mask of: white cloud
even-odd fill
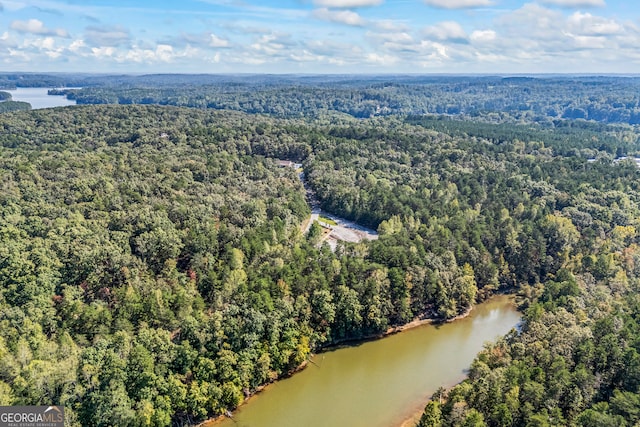
[[[552,39],[556,39],[562,34],[563,16],[559,11],[554,11],[543,7],[534,3],[524,4],[520,9],[505,14],[498,19],[497,24],[509,39],[520,39],[525,38],[531,40]]]
[[[251,47],[253,49],[264,53],[268,55],[273,55],[277,54],[283,50],[285,46],[282,44],[277,42],[277,37],[270,35],[266,35],[261,37],[257,42],[252,44]]]
[[[370,63],[372,63],[383,66],[387,66],[392,65],[398,62],[398,58],[394,56],[386,54],[387,55],[383,55],[376,53],[370,53],[366,55],[365,60]]]
[[[55,40],[51,37],[44,37],[46,38],[38,39],[34,40],[30,43],[31,45],[43,50],[50,50],[54,49],[55,45]]]
[[[528,43],[540,45],[538,47],[552,54],[573,47],[565,42],[567,37],[576,43],[572,46],[581,48],[587,45],[590,39],[595,47],[609,46],[614,49],[619,39],[632,35],[635,31],[631,25],[622,23],[614,19],[593,15],[589,13],[576,12],[567,17],[559,11],[548,9],[536,4],[526,4],[519,9],[504,15],[498,20],[497,24],[500,31],[506,38],[513,41],[526,39]],[[603,39],[595,39],[595,37],[603,37]]]
[[[463,11],[467,18],[444,17],[452,21],[438,22],[437,13],[427,18],[427,24],[417,27],[416,14],[421,12],[419,7],[393,9],[393,14],[375,6],[394,2],[381,0],[297,0],[296,14],[277,15],[278,9],[266,10],[241,6],[238,0],[213,0],[230,9],[222,22],[202,16],[202,24],[210,29],[201,32],[178,18],[190,15],[188,10],[177,10],[162,29],[159,10],[129,7],[125,10],[135,20],[137,13],[158,13],[156,26],[135,34],[111,20],[114,7],[91,8],[92,15],[101,17],[102,23],[86,23],[79,9],[65,9],[65,18],[78,19],[72,24],[62,24],[45,15],[33,15],[45,22],[18,15],[9,19],[0,31],[0,62],[7,69],[81,70],[98,68],[106,70],[189,72],[208,70],[212,72],[392,72],[413,71],[452,72],[625,72],[640,65],[640,26],[634,13],[619,17],[595,9],[579,10],[570,8],[604,6],[606,0],[525,0],[518,5],[504,0],[422,0],[422,12],[430,13],[426,5],[446,9],[466,9],[505,5],[504,9],[492,9],[486,13]],[[25,14],[34,3],[27,0],[1,0],[6,17],[24,1]],[[47,28],[47,24],[66,27],[73,37],[63,38],[67,31]],[[272,31],[272,27],[286,29],[288,33]],[[50,4],[51,0],[37,0],[37,4]],[[373,7],[364,13],[360,8]]]
[[[160,61],[164,61],[167,62],[171,60],[173,56],[173,47],[169,45],[158,45],[156,49],[156,56]]]
[[[607,40],[605,37],[591,36],[587,36],[577,35],[569,33],[565,33],[566,36],[571,39],[572,42],[571,47],[579,49],[607,49]]]
[[[498,52],[486,52],[478,51],[474,53],[474,60],[476,63],[495,64],[504,64],[508,62],[510,58],[508,58]]]
[[[423,0],[427,5],[438,8],[449,9],[457,9],[474,8],[491,6],[496,3],[492,0]]]
[[[406,23],[398,21],[390,20],[379,20],[373,22],[376,28],[382,31],[389,32],[407,32],[411,29]]]
[[[255,56],[258,55],[266,55],[266,56],[263,60],[265,63],[268,59],[267,57],[271,57],[271,59],[279,59],[286,53],[290,52],[296,45],[296,43],[289,34],[272,32],[273,33],[264,34],[257,38],[250,46],[251,52],[248,53]]]
[[[304,45],[305,50],[315,55],[325,58],[328,63],[336,64],[355,63],[362,54],[361,46],[340,42],[324,40],[311,40]]]
[[[201,52],[197,49],[192,48],[188,46],[185,49],[176,51],[171,45],[163,44],[157,44],[154,49],[153,47],[146,48],[135,46],[123,53],[116,56],[116,61],[125,63],[130,62],[153,64],[162,63],[173,63],[176,59],[183,58],[193,58],[198,57],[202,58]],[[210,62],[215,62],[219,61],[219,55],[212,58],[205,58]]]
[[[591,15],[590,13],[584,13],[576,12],[568,18],[569,30],[576,33],[589,36],[608,35],[621,34],[624,30],[624,26],[613,20]]]
[[[117,50],[113,47],[92,47],[94,48],[91,48],[92,55],[100,59],[105,58],[110,58],[114,56]]]
[[[383,42],[402,43],[412,43],[414,40],[412,36],[406,32],[401,32],[379,33],[367,32],[367,37],[379,41]]]
[[[545,4],[553,5],[568,8],[593,7],[602,7],[606,6],[605,0],[541,0],[542,3]]]
[[[443,59],[449,59],[448,49],[444,44],[435,42],[427,41],[422,41],[419,47],[424,59],[441,61]],[[425,65],[425,61],[423,61],[423,65]]]
[[[183,33],[178,36],[164,38],[157,40],[157,44],[164,44],[173,46],[174,49],[186,49],[187,47],[204,48],[210,47],[215,49],[224,48],[228,48],[232,46],[230,40],[220,35],[210,32],[204,32],[200,33]],[[263,33],[268,31],[266,29]],[[244,33],[245,36],[248,33]]]
[[[210,34],[210,39],[208,44],[210,47],[217,48],[222,48],[229,47],[230,44],[228,40],[221,38],[214,34]]]
[[[30,19],[27,21],[16,20],[11,23],[10,28],[21,33],[28,33],[38,35],[44,35],[62,37],[70,37],[67,31],[63,29],[50,29],[45,26],[43,22],[37,19]]]
[[[65,50],[65,47],[57,44],[57,39],[52,36],[47,36],[43,37],[28,38],[24,40],[23,39],[19,49],[28,54],[32,54],[33,56],[42,55],[48,60],[61,58]]]
[[[445,21],[429,27],[426,27],[423,31],[423,35],[429,39],[441,41],[465,42],[469,39],[465,31],[460,24],[454,21]]]
[[[352,60],[354,52],[349,55],[344,55],[346,47],[342,45],[328,44],[323,41],[314,41],[306,46],[308,47],[292,53],[287,58],[299,64],[313,62],[323,64],[328,64],[340,66],[344,66],[348,61],[344,58],[346,56]]]
[[[50,58],[53,59],[59,58],[62,54],[62,50],[49,50],[44,53]]]
[[[353,26],[362,26],[365,24],[365,20],[357,13],[352,11],[344,10],[337,11],[324,8],[313,10],[313,16],[318,19],[327,21],[337,23]]]
[[[329,8],[352,8],[363,7],[376,6],[382,4],[384,0],[314,0],[314,4],[318,6]]]
[[[8,31],[4,31],[0,37],[0,46],[7,48],[10,47],[17,47],[19,43],[15,40],[15,36],[14,36]]]
[[[72,52],[76,53],[82,51],[86,46],[84,40],[80,39],[79,40],[75,40],[69,45],[68,49]]]
[[[291,59],[296,62],[319,62],[324,60],[326,58],[322,55],[317,55],[312,53],[305,49],[300,52],[295,52],[290,55]]]
[[[156,62],[158,59],[157,53],[157,49],[147,49],[135,47],[126,52],[125,56],[119,56],[117,60],[121,62],[125,60],[139,63],[144,62]],[[162,48],[161,54],[166,55],[168,52],[166,48]],[[168,46],[167,44],[162,46]]]
[[[497,39],[497,33],[493,30],[474,30],[469,37],[472,42],[484,43],[491,42]]]
[[[411,56],[416,54],[419,50],[418,43],[410,33],[406,32],[380,32],[368,31],[365,36],[376,53],[383,53],[403,58],[405,60],[412,61]]]
[[[632,56],[640,42],[640,32],[632,22],[581,12],[575,12],[568,15],[563,11],[547,8],[535,3],[529,3],[516,10],[505,13],[495,21],[493,39],[479,43],[480,33],[470,35],[471,45],[483,58],[499,55],[505,58],[505,63],[520,69],[526,69],[530,72],[547,72],[551,70],[562,72],[614,72],[618,70],[629,70]]]
[[[248,52],[242,52],[244,53],[237,54],[229,58],[229,62],[232,63],[247,65],[254,66],[259,66],[267,63],[268,59],[267,57],[257,56]]]
[[[24,61],[27,62],[31,61],[31,57],[27,53],[22,50],[18,49],[8,48],[9,54],[9,58],[5,58],[5,62],[8,63],[12,63],[11,58]]]

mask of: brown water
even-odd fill
[[[374,341],[317,355],[313,360],[318,366],[311,364],[303,371],[269,386],[234,413],[234,420],[226,419],[220,422],[208,423],[207,427],[362,427],[390,427],[399,425],[423,406],[439,386],[449,387],[462,380],[466,370],[485,343],[505,334],[518,324],[520,316],[514,307],[512,300],[505,296],[499,296],[475,307],[470,316],[441,326],[424,325]]]

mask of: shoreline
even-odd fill
[[[415,409],[407,413],[410,414],[403,418],[403,420],[398,423],[393,425],[392,427],[415,427],[420,420],[424,412],[425,406],[432,400],[430,396],[424,401],[416,405],[416,409]],[[453,388],[468,379],[468,375],[464,374],[456,381],[452,383],[448,384],[442,386],[447,393]]]
[[[317,353],[312,353],[313,356],[342,348],[361,344],[366,342],[373,341],[408,330],[425,325],[431,324],[436,325],[451,323],[457,320],[463,319],[469,316],[472,312],[475,306],[475,305],[469,308],[464,312],[450,319],[445,319],[433,317],[422,318],[418,317],[411,321],[401,325],[390,327],[385,331],[377,334],[372,334],[357,338],[342,339],[331,343],[325,347],[320,348]],[[496,294],[477,304],[483,303],[493,298],[493,296],[501,295],[503,294]]]
[[[385,332],[356,339],[339,341],[321,349],[316,353],[311,353],[308,359],[286,374],[258,387],[246,396],[244,400],[234,410],[234,412],[242,406],[246,405],[254,397],[271,385],[281,380],[289,377],[303,370],[311,363],[314,363],[309,359],[319,354],[362,343],[376,340],[425,325],[434,324],[442,324],[449,323],[466,318],[471,314],[475,306],[474,305],[462,313],[450,319],[428,318],[420,319],[419,317],[405,324],[393,327],[389,327]],[[418,422],[424,410],[427,400],[419,411],[415,412],[395,427],[413,427],[417,424],[412,422],[417,418]],[[221,414],[195,425],[195,427],[212,427],[229,417],[234,421],[233,417],[225,414]],[[485,302],[500,294],[496,294],[490,297],[481,302]]]
[[[420,420],[424,411],[424,406],[423,408],[418,411],[417,411],[403,421],[399,424],[398,424],[394,427],[416,427]]]

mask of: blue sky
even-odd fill
[[[0,0],[0,71],[76,72],[179,73],[510,73],[640,73],[640,3],[635,0],[539,0],[531,2],[512,0],[198,0],[163,1],[138,0]]]

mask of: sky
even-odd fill
[[[173,1],[152,0],[0,0],[0,71],[120,73],[375,73],[495,73],[640,73],[640,2],[633,0],[390,0],[186,0]]]

